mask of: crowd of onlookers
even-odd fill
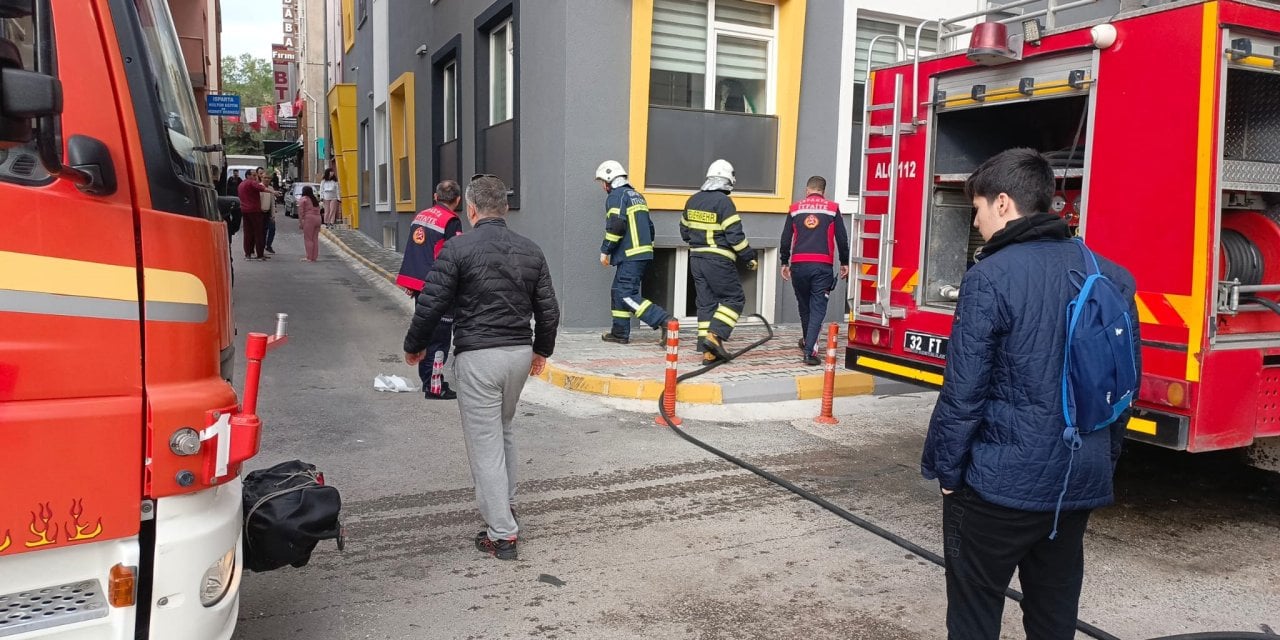
[[[238,206],[238,222],[230,224],[229,231],[233,236],[238,230],[242,233],[245,260],[269,260],[275,252],[273,245],[277,227],[276,219],[277,205],[285,205],[285,195],[296,184],[283,179],[278,169],[268,174],[267,169],[259,167],[248,171],[242,177],[239,169],[233,169],[226,180],[224,192],[228,199],[234,198],[235,202],[228,202],[228,207]],[[319,233],[322,226],[331,226],[341,222],[340,191],[335,172],[328,168],[316,185],[304,184],[298,193],[291,194],[289,204],[298,219],[305,246],[305,261],[315,262],[318,257]]]

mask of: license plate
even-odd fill
[[[947,351],[948,338],[910,331],[905,331],[904,336],[904,348],[906,352],[938,359],[945,360]]]

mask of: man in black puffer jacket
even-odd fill
[[[456,391],[477,500],[488,527],[475,536],[475,545],[479,550],[504,560],[516,560],[518,526],[514,513],[517,461],[511,425],[526,378],[540,374],[554,349],[559,318],[558,305],[544,254],[536,244],[506,228],[507,187],[494,176],[477,176],[466,187],[466,209],[473,231],[447,240],[428,276],[403,345],[409,365],[420,363],[439,320],[453,309]]]
[[[1083,254],[1061,217],[1048,212],[1054,192],[1054,175],[1049,163],[1033,149],[1012,149],[984,161],[964,186],[976,209],[975,225],[986,242],[962,280],[948,349],[944,383],[928,429],[922,460],[923,477],[938,480],[942,492],[948,610],[947,625],[950,640],[996,640],[1000,635],[1004,592],[1017,568],[1025,597],[1022,605],[1025,634],[1032,640],[1073,639],[1084,566],[1083,539],[1090,511],[1113,502],[1112,480],[1129,416],[1127,411],[1108,428],[1086,435],[1074,455],[1064,440],[1062,376],[1068,319],[1066,306],[1078,293],[1079,274],[1086,271]],[[1098,255],[1099,268],[1127,297],[1130,317],[1137,319],[1134,278],[1124,269]],[[1135,322],[1132,339],[1138,372],[1140,340]]]

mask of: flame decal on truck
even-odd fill
[[[39,506],[39,515],[35,512],[31,512],[31,520],[28,531],[36,538],[24,544],[28,548],[35,548],[57,543],[58,524],[51,521],[54,515],[50,503],[45,503]],[[43,524],[43,528],[37,528],[38,524]]]
[[[97,537],[101,534],[103,530],[101,517],[99,517],[92,531],[88,531],[92,525],[80,525],[80,519],[84,511],[81,498],[72,502],[71,510],[70,512],[73,520],[68,526],[64,527],[68,541],[76,541],[92,539]],[[72,533],[73,528],[75,533]]]

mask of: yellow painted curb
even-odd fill
[[[601,376],[565,369],[549,362],[539,378],[555,386],[569,390],[611,397],[630,399],[658,400],[664,388],[664,381],[650,379],[642,380],[624,379],[611,376]],[[711,383],[684,383],[679,386],[677,398],[679,402],[706,404],[722,404],[723,395],[719,384]]]
[[[327,229],[321,229],[322,235],[332,242],[345,252],[390,282],[395,283],[395,276],[391,274],[381,267],[349,247],[348,245]]]
[[[838,397],[871,394],[874,389],[874,379],[871,375],[859,372],[836,372],[834,384],[834,396]],[[824,375],[817,375],[801,376],[796,378],[797,398],[801,400],[820,399],[823,391]]]

